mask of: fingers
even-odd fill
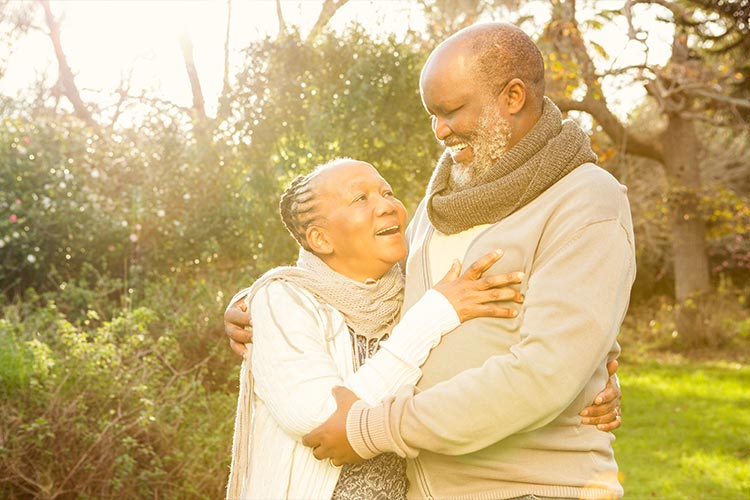
[[[248,352],[248,351],[244,343],[237,342],[230,338],[229,341],[231,349],[238,355],[243,358],[245,358]]]
[[[597,425],[597,429],[601,431],[608,432],[612,431],[620,427],[622,422],[621,421],[620,417],[618,415],[617,419],[612,421],[612,422],[605,424],[601,424]]]
[[[236,342],[243,343],[252,343],[253,335],[252,329],[249,330],[238,326],[237,325],[225,323],[225,332],[228,337],[232,340]]]
[[[595,398],[593,402],[597,405],[613,401],[618,400],[622,395],[615,378],[609,378],[605,387]]]
[[[250,315],[248,312],[244,311],[238,307],[232,306],[225,311],[224,316],[224,324],[233,324],[240,328],[252,325],[252,320]]]
[[[611,377],[616,374],[619,365],[618,361],[615,359],[607,363],[607,368],[609,376]]]
[[[460,275],[462,267],[461,263],[458,259],[454,259],[451,264],[451,266],[449,270],[446,274],[438,283],[438,284],[446,282],[451,282],[456,280]]]
[[[343,386],[335,386],[332,390],[332,394],[337,403],[338,409],[345,405],[351,406],[358,398],[354,392],[347,388]]]
[[[500,248],[481,257],[468,268],[462,277],[475,280],[480,278],[485,271],[486,271],[502,257],[504,252]]]
[[[463,314],[468,318],[482,317],[505,318],[514,318],[518,316],[519,312],[515,309],[500,306],[499,304],[491,303],[485,303],[487,304],[476,305],[471,308],[466,310]]]
[[[477,284],[480,289],[486,289],[504,287],[511,285],[522,283],[525,273],[521,272],[512,272],[497,275],[487,276],[477,281]]]
[[[584,421],[584,423],[592,423],[592,424],[608,422],[614,419],[618,412],[620,405],[619,399],[605,403],[589,406],[580,412],[580,416],[599,420]]]
[[[314,448],[319,447],[321,442],[318,427],[307,434],[302,437],[302,444],[307,447]]]
[[[479,292],[480,297],[486,298],[485,302],[508,301],[519,303],[519,304],[524,302],[524,295],[519,291],[515,289],[507,287],[502,288],[493,288]]]
[[[224,322],[225,334],[236,342],[245,343],[252,342],[252,320],[250,314],[244,311],[238,306],[232,306],[225,311],[224,318]]]
[[[622,420],[620,406],[607,413],[597,417],[582,417],[581,424],[588,425],[596,425],[598,430],[607,431],[613,430],[621,426]]]

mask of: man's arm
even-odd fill
[[[344,387],[336,387],[331,390],[337,405],[337,410],[325,423],[303,437],[303,444],[314,449],[314,456],[319,459],[330,458],[332,463],[337,466],[347,463],[358,463],[364,459],[352,447],[347,436],[347,421],[349,410],[359,399],[355,393]],[[608,432],[617,429],[621,424],[620,402],[622,394],[616,374],[619,364],[617,360],[613,360],[606,364],[609,377],[605,389],[595,397],[595,404],[584,409],[581,413],[589,416],[582,418],[582,425],[596,425],[598,430]],[[352,425],[357,425],[356,421],[352,419]],[[367,455],[367,451],[362,454]]]
[[[588,225],[581,229],[535,270],[530,278],[520,343],[513,347],[510,354],[490,358],[483,366],[466,371],[419,394],[404,390],[394,399],[373,408],[356,402],[349,414],[349,438],[357,452],[365,458],[387,450],[414,457],[421,448],[445,454],[464,454],[483,448],[512,434],[540,427],[554,419],[573,402],[597,370],[603,370],[604,361],[613,345],[628,303],[634,272],[634,258],[629,234],[616,219]],[[313,436],[313,444],[328,446],[319,436]],[[465,415],[471,415],[470,426]]]
[[[252,325],[252,319],[245,300],[250,288],[245,288],[234,295],[226,309],[224,315],[224,326],[225,332],[229,339],[230,348],[243,359],[247,354],[248,350],[245,344],[252,343],[253,334]]]

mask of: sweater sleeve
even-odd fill
[[[563,412],[581,392],[616,343],[616,338],[627,307],[635,270],[634,252],[629,232],[616,220],[604,220],[583,227],[562,244],[554,254],[530,274],[519,343],[513,346],[509,354],[490,357],[482,366],[467,370],[422,392],[406,388],[380,405],[370,406],[358,401],[350,410],[347,421],[347,434],[354,450],[365,459],[389,450],[412,458],[422,449],[449,455],[465,454],[484,448],[512,434],[531,430],[547,424]]]
[[[355,373],[347,377],[342,377],[342,362],[331,353],[330,335],[347,333],[332,331],[328,315],[317,310],[320,306],[310,295],[287,283],[275,281],[259,290],[252,302],[251,309],[254,325],[253,372],[256,392],[266,405],[276,421],[290,435],[301,437],[326,420],[337,408],[331,391],[334,387],[343,385],[353,390],[357,396],[372,404],[377,404],[405,384],[414,384],[421,374],[419,367],[425,360],[430,349],[438,343],[442,335],[459,325],[458,316],[444,296],[433,290],[427,292],[413,312],[406,315],[383,344],[380,350]]]

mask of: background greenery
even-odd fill
[[[362,158],[376,165],[411,211],[419,201],[440,151],[419,100],[417,74],[430,49],[448,33],[479,18],[515,19],[536,34],[546,54],[550,94],[562,104],[596,88],[602,101],[601,87],[580,79],[588,70],[586,59],[572,57],[575,38],[613,28],[623,13],[599,8],[578,25],[569,8],[576,2],[533,2],[551,15],[540,25],[524,16],[519,1],[425,1],[425,31],[374,35],[358,25],[304,36],[294,27],[245,47],[242,65],[230,79],[215,118],[152,98],[123,99],[117,108],[70,105],[43,82],[27,97],[0,96],[0,498],[220,498],[226,481],[239,365],[223,338],[222,312],[231,294],[274,265],[292,262],[297,251],[275,213],[279,194],[291,177],[335,156]],[[750,153],[745,106],[731,112],[702,98],[685,111],[708,119],[694,121],[695,143],[699,143],[701,182],[689,198],[676,196],[687,188],[647,149],[631,151],[592,109],[592,117],[569,110],[589,130],[603,166],[628,186],[636,231],[638,276],[622,333],[625,423],[615,445],[628,498],[746,498],[750,492],[747,428],[749,423],[750,267]],[[747,51],[707,49],[693,32],[688,63],[653,69],[651,77],[633,76],[630,83],[654,82],[696,72],[696,79],[724,72],[731,81],[722,97],[744,103],[749,79]],[[674,237],[675,213],[703,224],[710,282],[702,294],[677,298]],[[1,1],[2,42],[11,44],[39,21],[39,5]],[[645,96],[622,125],[658,140],[668,116],[663,100]],[[678,25],[680,8],[699,8],[718,24],[733,3],[672,2],[672,23]],[[699,338],[687,336],[679,312],[699,310]],[[587,41],[593,62],[601,69],[611,62],[600,46]],[[714,90],[727,82],[719,76],[710,77]],[[746,17],[731,17],[747,30]]]

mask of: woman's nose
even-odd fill
[[[386,214],[394,212],[396,209],[396,205],[395,198],[391,196],[387,197],[383,196],[378,197],[377,212],[379,214]]]

